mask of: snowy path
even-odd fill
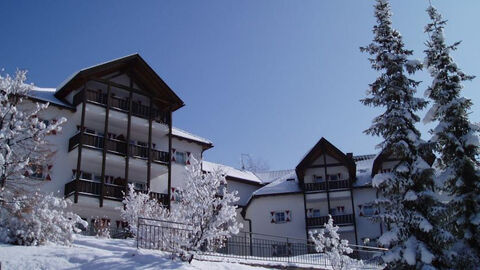
[[[29,247],[0,244],[0,261],[2,270],[21,269],[65,269],[104,270],[117,269],[121,270],[140,269],[175,269],[188,270],[192,269],[225,270],[235,269],[244,270],[263,270],[267,268],[249,266],[235,263],[193,261],[192,264],[184,263],[176,260],[172,261],[167,253],[143,250],[137,251],[133,240],[103,239],[97,239],[93,237],[78,236],[72,247],[67,247],[55,245],[50,245],[38,247]]]

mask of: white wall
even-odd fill
[[[364,216],[360,216],[361,211],[359,205],[363,205],[370,202],[374,201],[376,198],[376,190],[372,188],[363,188],[359,189],[354,189],[353,192],[355,207],[356,222],[357,228],[358,243],[363,246],[363,239],[368,238],[373,239],[378,237],[381,235],[380,224],[372,222],[369,218]]]
[[[262,187],[263,186],[261,186],[257,184],[249,184],[245,182],[241,182],[236,180],[227,180],[227,191],[231,192],[236,191],[238,192],[237,195],[240,198],[237,204],[241,206],[245,206],[254,191]]]
[[[257,197],[252,200],[246,211],[246,218],[252,220],[252,232],[257,233],[303,239],[306,239],[305,209],[304,206],[303,194],[291,194],[289,195],[281,195]],[[271,211],[284,211],[289,209],[291,212],[291,221],[289,222],[277,224],[275,223],[271,223]]]

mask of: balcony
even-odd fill
[[[350,188],[350,184],[348,179],[344,180],[332,180],[328,181],[328,184],[329,190],[344,189]],[[307,191],[326,191],[327,189],[326,182],[320,182],[316,183],[305,183],[304,186],[304,190]]]
[[[345,214],[343,215],[332,215],[333,220],[335,225],[344,226],[349,225],[353,225],[354,218],[353,214]],[[327,223],[329,218],[328,216],[322,216],[320,217],[313,217],[307,218],[307,226],[310,227],[320,227]]]
[[[78,186],[78,193],[84,195],[98,197],[100,196],[102,183],[90,180],[80,179]],[[123,192],[125,192],[126,188],[125,186],[104,183],[104,198],[118,201],[122,201],[124,197]],[[168,203],[168,194],[159,193],[155,192],[150,192],[150,198],[158,200],[161,203],[165,205]],[[76,180],[73,180],[65,184],[65,198],[75,193],[76,189]],[[146,193],[146,191],[137,191],[139,192]]]
[[[103,149],[104,144],[108,152],[121,155],[126,155],[127,151],[127,143],[124,141],[113,139],[106,139],[106,143],[104,143],[105,137],[100,136],[91,134],[84,132],[82,142],[84,146],[86,146],[97,149]],[[144,159],[148,159],[148,147],[132,144],[128,144],[129,150],[129,156]],[[152,161],[163,164],[167,164],[169,161],[169,156],[168,152],[151,149],[151,153]],[[77,147],[80,141],[80,133],[78,133],[69,139],[69,152],[73,150],[76,146]]]
[[[132,115],[142,118],[149,119],[151,114],[152,119],[156,121],[161,123],[168,124],[168,114],[154,108],[150,108],[149,106],[141,104],[139,101],[132,100],[132,105],[131,110],[129,107],[130,103],[128,98],[117,97],[113,95],[110,98],[110,108],[116,110],[120,111],[125,112],[131,111]],[[84,89],[79,92],[74,96],[73,101],[73,105],[76,106],[82,102],[84,94],[87,102],[103,106],[107,106],[107,94],[97,90],[88,89]]]

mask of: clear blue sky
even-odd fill
[[[247,153],[267,161],[271,169],[293,168],[307,151],[323,136],[339,147],[342,151],[357,154],[376,153],[375,146],[379,139],[362,134],[379,111],[363,106],[358,100],[364,97],[367,86],[378,75],[371,70],[366,55],[359,52],[359,46],[368,44],[372,40],[373,12],[373,1],[363,0],[337,1],[257,1],[184,1],[0,1],[0,17],[2,37],[0,44],[0,66],[11,74],[16,68],[29,69],[29,80],[42,87],[55,87],[75,71],[88,66],[137,52],[147,61],[184,101],[187,105],[174,113],[174,125],[210,139],[216,146],[205,153],[206,159],[239,167],[241,153]],[[450,22],[446,31],[448,41],[464,40],[454,57],[466,73],[480,76],[480,37],[478,33],[480,5],[479,0],[461,1],[439,0],[433,2]],[[423,59],[424,39],[423,28],[428,19],[426,14],[427,0],[392,0],[394,25],[403,35],[407,47],[415,50],[416,57]],[[480,77],[465,86],[465,95],[474,101],[472,120],[480,120]],[[417,94],[422,95],[430,80],[423,71],[416,78],[424,81]],[[426,137],[428,128],[419,123],[419,127]]]

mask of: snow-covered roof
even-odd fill
[[[56,89],[60,89],[64,87],[68,82],[74,78],[80,73],[83,71],[84,71],[97,67],[101,66],[110,62],[113,62],[121,59],[130,57],[138,54],[139,53],[134,53],[132,54],[114,59],[90,66],[79,70],[75,72],[64,80]]]
[[[29,91],[29,96],[32,98],[43,101],[47,102],[64,107],[73,109],[74,107],[71,105],[60,100],[54,96],[56,89],[54,88],[43,88],[34,86],[30,92]]]
[[[209,140],[202,137],[198,136],[186,131],[176,127],[173,127],[172,130],[172,135],[175,136],[186,139],[198,142],[204,144],[213,146],[213,143]]]
[[[211,171],[220,170],[227,174],[226,175],[231,177],[234,178],[239,179],[258,184],[259,184],[263,183],[261,181],[253,172],[242,170],[237,169],[226,165],[215,163],[207,161],[202,161],[202,169],[205,171]]]
[[[266,184],[270,183],[287,175],[291,175],[293,170],[290,169],[288,170],[269,171],[265,172],[257,172],[255,173],[260,180],[261,178],[262,183]]]
[[[356,156],[353,157],[355,161],[356,165],[356,174],[357,178],[354,184],[355,187],[366,186],[372,185],[371,184],[372,179],[371,175],[372,171],[373,163],[377,156],[377,155],[373,154],[372,155],[368,155]]]
[[[295,170],[288,170],[289,172],[282,175],[272,182],[265,186],[253,192],[252,196],[261,196],[265,195],[278,194],[289,193],[302,192],[298,184],[298,180],[296,176]]]

